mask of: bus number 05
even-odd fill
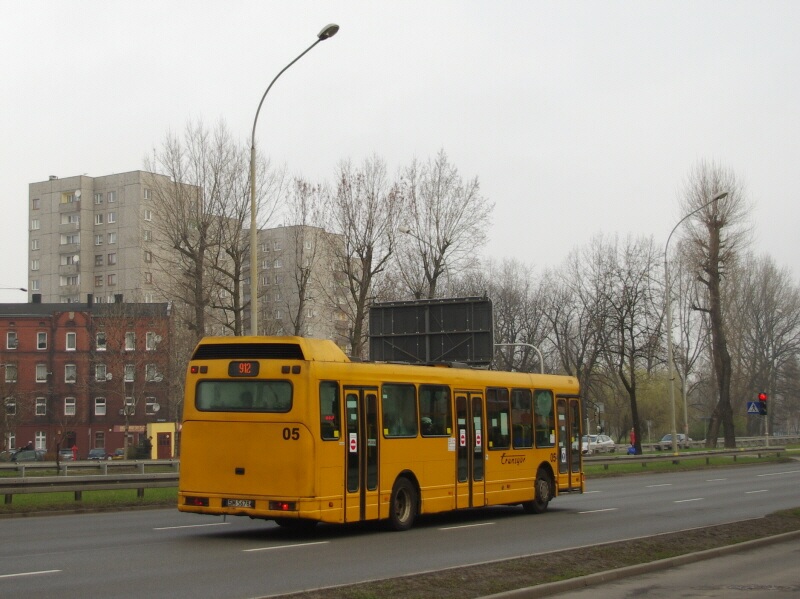
[[[287,427],[283,429],[282,434],[284,440],[298,440],[300,436],[299,429],[298,427],[292,428],[291,429]]]

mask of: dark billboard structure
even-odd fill
[[[425,363],[436,363],[459,362],[475,366],[488,366],[493,360],[493,317],[491,300],[487,298],[468,297],[464,298],[431,299],[397,302],[378,303],[371,306],[369,317],[370,343],[370,359],[374,361]]]

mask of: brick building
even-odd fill
[[[149,424],[178,421],[176,391],[170,384],[170,311],[168,305],[152,303],[84,304],[29,304],[0,304],[0,383],[0,392],[4,405],[1,426],[3,449],[13,449],[30,443],[54,457],[56,449],[77,446],[79,456],[85,457],[89,449],[101,447],[110,452],[117,448],[138,445],[147,439]],[[158,452],[172,454],[174,450],[174,430],[168,446]]]

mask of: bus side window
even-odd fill
[[[422,436],[450,436],[452,432],[452,414],[449,387],[441,385],[421,385],[419,389],[419,410]]]
[[[337,382],[324,381],[320,383],[319,397],[320,417],[320,432],[322,440],[338,440],[340,437],[340,413],[339,390]]]
[[[508,389],[502,388],[488,388],[486,392],[486,406],[490,437],[489,438],[489,449],[506,449],[510,448],[510,439],[511,433],[510,429],[509,406],[509,396]]]

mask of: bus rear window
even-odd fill
[[[202,381],[198,384],[195,402],[196,408],[201,411],[220,412],[274,412],[281,413],[291,411],[292,403],[292,384],[286,381],[250,380],[225,380],[221,381]]]

